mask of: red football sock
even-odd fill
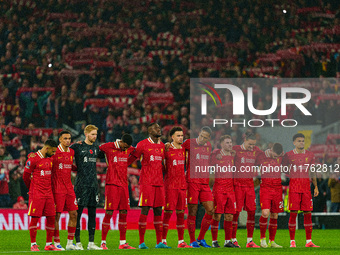
[[[37,226],[39,219],[38,217],[31,217],[31,221],[29,225],[29,230],[31,242],[32,243],[36,242],[37,228]]]
[[[312,236],[312,217],[311,213],[306,213],[308,214],[304,214],[304,224],[306,235],[306,240],[311,240]]]
[[[292,212],[291,211],[288,225],[290,237],[290,240],[295,240],[295,235],[296,225],[296,221],[297,213],[294,213]]]
[[[69,240],[73,240],[75,235],[76,227],[72,227],[68,226],[68,235],[67,239]]]
[[[232,225],[233,229],[232,230],[232,236],[233,240],[234,238],[236,239],[237,230],[238,224],[238,218],[240,213],[238,212],[236,212],[233,216]]]
[[[211,227],[212,241],[217,241],[218,233],[219,225],[219,221],[217,221],[213,219],[212,219],[211,223]]]
[[[184,213],[177,213],[176,228],[177,228],[178,236],[178,240],[184,240],[184,232],[185,226],[184,217]]]
[[[224,226],[225,236],[225,240],[231,240],[232,236],[233,228],[233,222],[231,221],[224,221]]]
[[[138,221],[139,227],[139,237],[140,241],[139,245],[140,244],[144,243],[144,238],[146,230],[147,221],[147,217],[149,216],[141,214],[139,218],[139,223]]]
[[[163,227],[162,216],[155,216],[154,214],[154,225],[156,233],[157,244],[161,242],[162,242],[162,233]]]
[[[212,219],[212,215],[205,214],[202,220],[200,232],[198,238],[198,240],[200,240],[204,239],[205,235],[209,228],[211,224]]]
[[[196,216],[193,216],[189,215],[187,219],[188,233],[189,231],[190,243],[191,243],[195,241],[196,241],[195,235],[196,223]]]
[[[246,223],[247,231],[247,238],[252,238],[253,236],[253,234],[255,226],[255,212],[251,211],[253,212],[248,212],[247,219],[247,225]]]
[[[53,236],[54,242],[60,243],[59,229],[56,229],[55,227],[54,234],[54,238]]]
[[[106,212],[102,223],[102,241],[106,241],[107,236],[108,232],[110,229],[110,222],[112,215],[111,215],[107,213]]]
[[[274,241],[275,239],[275,237],[277,229],[277,219],[273,219],[271,218],[269,222],[269,241]]]
[[[171,218],[172,212],[164,212],[163,221],[163,229],[162,238],[165,239],[166,239],[168,231],[170,218]]]
[[[46,243],[48,243],[52,242],[53,237],[55,228],[55,216],[47,216],[46,219]]]
[[[127,214],[119,214],[119,219],[118,226],[120,234],[120,240],[126,240],[127,224]]]
[[[264,218],[262,215],[259,220],[260,232],[260,239],[266,238],[266,234],[267,226],[268,218]]]

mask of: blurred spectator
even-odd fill
[[[340,210],[340,175],[335,173],[332,173],[330,177],[328,183],[329,189],[330,187],[331,197],[331,212],[339,212]],[[340,156],[337,160],[337,163],[340,164]]]
[[[0,170],[0,207],[7,207],[11,206],[11,200],[9,195],[8,178],[8,173],[6,169],[2,166]],[[2,165],[1,163],[0,166]]]
[[[38,97],[38,93],[34,91],[33,91],[31,95],[31,97],[25,96],[23,93],[20,97],[20,98],[25,104],[25,108],[24,117],[26,125],[29,123],[33,123],[35,126],[39,127],[43,127],[45,123],[44,122],[46,111],[45,113],[43,107],[45,102],[51,93],[52,92],[47,92],[42,96]]]
[[[9,172],[9,194],[13,204],[16,202],[18,197],[21,196],[20,179],[21,175],[14,169]]]
[[[13,209],[28,209],[28,207],[26,203],[25,202],[24,198],[21,196],[20,195],[17,199],[17,202],[13,205]]]
[[[140,132],[139,128],[137,126],[133,126],[132,129],[132,133],[131,135],[133,140],[132,145],[132,146],[136,147],[137,143],[144,139],[144,138]]]
[[[6,148],[6,147],[0,144],[0,160],[8,160],[12,159],[12,156],[11,155],[7,153]]]
[[[138,180],[136,176],[134,175],[130,175],[129,180],[129,188],[130,206],[132,207],[136,207],[138,206],[139,196],[139,192],[140,192]]]
[[[326,209],[326,201],[327,195],[328,185],[322,177],[322,175],[321,173],[317,173],[317,183],[319,191],[319,195],[318,196],[313,198],[313,211],[316,212],[324,212]],[[311,191],[313,195],[314,193],[314,185],[311,185]]]

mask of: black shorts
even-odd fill
[[[95,207],[98,205],[99,201],[99,197],[98,190],[97,188],[89,187],[75,187],[75,192],[77,200],[78,206],[87,207]]]

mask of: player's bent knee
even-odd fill
[[[106,214],[111,215],[113,215],[113,210],[106,210]]]
[[[233,219],[233,214],[225,214],[224,216],[224,220],[227,221],[232,221]]]
[[[77,218],[77,211],[70,211],[69,214],[70,218],[75,219]]]
[[[214,220],[219,221],[220,221],[221,217],[221,214],[214,214],[213,217]]]
[[[267,218],[269,217],[269,210],[262,210],[262,217]]]
[[[141,209],[141,214],[146,215],[148,215],[148,213],[150,209],[150,207],[148,206],[142,206]]]
[[[120,209],[119,214],[127,214],[127,210],[121,210]],[[113,210],[112,213],[113,215]]]
[[[157,216],[161,216],[162,214],[162,207],[155,207],[154,209],[153,207],[154,213],[154,215]]]
[[[198,208],[198,205],[194,204],[188,204],[188,212],[190,216],[196,216]]]

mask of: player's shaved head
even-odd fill
[[[202,126],[201,132],[207,132],[210,136],[212,133],[212,131],[210,127],[206,126],[204,126],[203,128]]]

